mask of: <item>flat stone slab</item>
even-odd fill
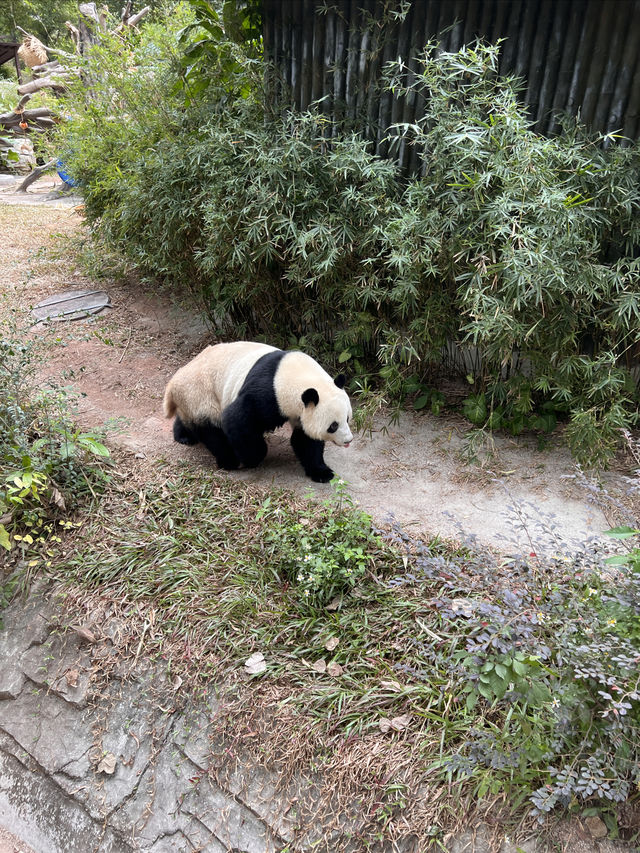
[[[71,321],[85,318],[98,313],[110,305],[110,296],[103,290],[91,289],[89,290],[70,290],[47,297],[36,305],[32,310],[32,316],[38,321]]]

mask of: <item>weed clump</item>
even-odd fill
[[[72,391],[39,379],[38,372],[43,365],[36,341],[15,327],[8,325],[0,333],[0,456],[0,548],[10,551],[16,548],[26,555],[57,540],[53,523],[82,500],[93,495],[106,481],[105,464],[110,454],[97,432],[80,430],[72,419]]]

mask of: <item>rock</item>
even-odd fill
[[[608,830],[604,822],[597,816],[590,816],[585,819],[584,822],[587,829],[592,838],[600,839],[605,838],[608,834]]]

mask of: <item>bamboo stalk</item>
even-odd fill
[[[523,14],[520,20],[520,26],[518,34],[518,45],[514,69],[516,76],[523,78],[526,81],[529,69],[532,46],[536,22],[537,4],[529,2],[524,4]]]
[[[557,115],[568,109],[573,76],[573,71],[580,40],[582,25],[586,12],[587,0],[573,0],[570,11],[565,35],[561,49],[561,55],[560,64],[556,79],[552,105],[552,115],[547,130],[549,134],[557,133],[560,128]]]
[[[407,79],[407,85],[415,86],[420,67],[418,57],[423,46],[422,38],[423,32],[423,21],[419,19],[419,9],[415,4],[412,10],[410,25],[411,37],[409,52]],[[404,123],[411,124],[415,123],[419,106],[419,100],[416,92],[413,88],[405,98],[402,119]],[[406,144],[406,148],[402,167],[405,174],[410,174],[416,171],[419,164],[418,151],[416,145]]]
[[[359,25],[360,30],[359,39],[359,51],[357,62],[355,100],[355,114],[359,129],[366,138],[367,132],[366,127],[367,123],[366,108],[369,88],[372,84],[371,75],[372,23],[374,4],[374,0],[360,0],[361,15]]]
[[[333,116],[333,78],[334,74],[333,67],[333,62],[335,46],[335,37],[336,27],[335,12],[330,10],[325,13],[325,35],[324,52],[323,75],[323,113],[330,116]],[[330,128],[327,128],[328,134],[330,135]]]
[[[518,48],[518,35],[520,27],[520,20],[524,13],[524,3],[520,0],[514,0],[509,5],[509,11],[508,16],[505,21],[505,32],[506,40],[501,55],[499,66],[499,74],[504,75],[514,72],[516,64],[516,59]]]
[[[600,10],[599,20],[597,30],[594,48],[591,54],[591,60],[589,65],[584,96],[582,100],[581,111],[582,120],[592,126],[595,117],[598,100],[601,94],[601,86],[605,73],[614,17],[605,4]],[[622,6],[618,3],[616,17],[620,13]]]
[[[538,84],[539,94],[537,111],[532,117],[535,122],[535,127],[538,132],[544,132],[550,124],[554,97],[554,89],[558,82],[559,72],[564,47],[567,43],[568,25],[572,9],[570,2],[556,5],[551,22],[546,60],[544,64],[544,72]]]
[[[618,4],[615,26],[612,20],[612,25],[606,46],[604,71],[599,82],[599,91],[595,106],[592,124],[594,130],[607,131],[607,122],[616,86],[618,74],[621,68],[622,58],[627,34],[632,27],[631,15],[633,11],[633,4],[627,0],[623,0]],[[636,51],[639,45],[636,43]]]
[[[572,71],[572,78],[566,106],[571,114],[575,115],[582,106],[594,43],[596,39],[600,6],[598,0],[588,0],[580,35],[580,38]]]
[[[381,71],[384,46],[382,42],[380,25],[372,22],[371,39],[371,45],[369,61],[369,84],[366,103],[366,137],[372,141],[374,151],[376,151],[378,128],[378,119],[381,79]],[[373,14],[376,21],[378,21],[380,5],[376,3]]]
[[[397,42],[397,57],[405,64],[409,61],[411,35],[410,28],[411,21],[408,14],[400,24]],[[389,149],[395,158],[399,166],[403,166],[406,155],[406,141],[394,131],[391,134],[391,140]],[[391,119],[390,124],[394,125],[402,121],[406,98],[404,94],[395,94],[391,100]],[[404,82],[408,79],[407,72],[404,73]]]
[[[464,24],[463,44],[470,44],[480,35],[479,30],[479,26],[481,9],[479,0],[468,0],[468,2]]]
[[[306,4],[301,6],[301,35],[302,39],[301,52],[300,87],[299,108],[304,111],[309,107],[312,97],[313,63],[313,31],[315,14],[312,8],[308,8]]]
[[[333,78],[333,108],[334,122],[333,135],[337,134],[338,128],[344,119],[346,108],[345,100],[346,64],[346,49],[348,45],[348,28],[347,24],[349,13],[348,0],[339,0],[335,14],[335,40],[333,60],[334,73]]]
[[[626,41],[623,51],[618,77],[612,98],[610,111],[606,123],[605,129],[609,132],[623,127],[625,114],[630,101],[631,94],[634,90],[632,84],[635,67],[640,69],[640,52],[637,47],[640,42],[640,0],[635,0],[631,9]]]
[[[280,23],[281,39],[280,47],[281,49],[281,65],[283,73],[282,77],[283,81],[283,91],[282,95],[284,103],[291,104],[291,29],[289,15],[290,4],[285,0],[281,0],[281,5],[280,9],[281,15]]]
[[[640,135],[640,57],[636,56],[636,64],[632,80],[629,91],[630,93],[625,115],[623,130],[623,134],[631,139],[637,139]],[[637,18],[634,22],[634,30],[637,36],[640,30],[640,25]]]
[[[539,7],[532,47],[529,67],[526,74],[527,86],[524,101],[529,108],[529,113],[532,123],[536,122],[538,115],[542,83],[548,60],[549,44],[555,22],[554,10],[557,6],[554,0],[543,0]]]
[[[361,15],[358,2],[351,2],[347,37],[345,87],[346,116],[349,120],[350,126],[355,127],[358,83],[357,77],[362,36],[360,26]]]
[[[376,143],[376,152],[379,156],[386,157],[388,152],[388,146],[387,134],[388,128],[391,122],[391,114],[393,95],[386,87],[382,81],[381,86],[382,86],[379,99],[378,111]],[[389,22],[387,32],[386,30],[382,54],[381,81],[386,64],[394,59],[394,37],[397,29],[393,22]]]
[[[325,93],[323,86],[323,72],[325,41],[325,16],[317,11],[317,7],[314,7],[313,24],[312,68],[312,86],[311,99],[314,102],[323,97]]]
[[[449,2],[441,5],[436,32],[434,33],[440,40],[442,49],[448,52],[456,52],[465,42],[465,25],[469,0],[449,0]]]
[[[289,33],[290,57],[289,61],[290,69],[291,103],[302,109],[301,103],[302,43],[301,45],[302,27],[302,20],[303,4],[293,3],[288,6],[289,16]]]

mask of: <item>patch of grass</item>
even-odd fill
[[[256,761],[275,761],[290,772],[328,772],[322,803],[335,802],[336,785],[366,838],[397,838],[414,831],[426,846],[458,822],[493,808],[505,822],[540,820],[557,811],[600,807],[612,831],[624,834],[625,826],[616,824],[617,802],[633,801],[640,779],[640,706],[637,578],[618,569],[615,577],[603,570],[597,548],[571,553],[545,523],[539,531],[544,543],[524,556],[500,559],[471,540],[456,548],[413,540],[400,529],[378,530],[340,494],[317,504],[283,491],[266,492],[219,474],[203,477],[202,471],[187,471],[111,493],[55,574],[58,580],[88,587],[115,603],[138,627],[137,651],[165,660],[171,677],[187,677],[192,685],[232,680],[238,698],[225,723]],[[291,557],[295,536],[320,554],[337,543],[363,549],[365,570],[319,607],[308,601]],[[251,677],[245,673],[244,661],[255,652],[263,653],[267,670]],[[527,528],[526,508],[513,507],[516,527]]]

